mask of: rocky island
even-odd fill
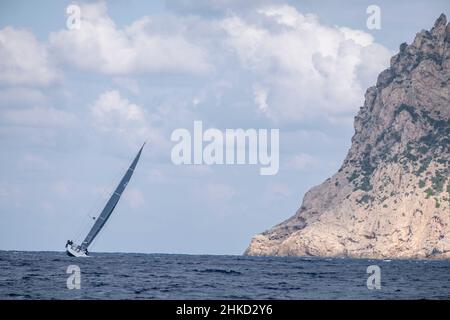
[[[264,232],[253,237],[245,255],[353,257],[358,258],[393,258],[400,259],[413,258],[450,259],[450,27],[443,13],[437,20],[430,31],[424,30],[418,33],[411,44],[402,43],[398,53],[391,58],[390,67],[379,74],[376,85],[367,90],[364,103],[354,120],[355,131],[350,149],[339,171],[321,184],[314,187],[305,194],[302,204],[294,216]]]

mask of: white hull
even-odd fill
[[[88,256],[85,252],[77,250],[78,249],[71,247],[73,246],[66,246],[66,252],[69,256],[78,257],[88,257]]]

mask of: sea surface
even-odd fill
[[[94,253],[88,258],[71,258],[60,252],[36,252],[0,251],[0,299],[450,299],[450,261],[380,260],[304,258],[298,257],[255,257],[233,256],[113,253]],[[369,290],[367,286],[367,268],[371,265],[378,265],[381,271],[381,288]],[[78,265],[80,272],[80,289],[68,289],[67,282],[68,278],[75,275],[66,273],[70,265]]]

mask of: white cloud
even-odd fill
[[[58,127],[66,127],[74,125],[76,118],[73,114],[66,111],[50,107],[31,107],[33,108],[19,109],[8,109],[0,111],[0,121],[7,125],[30,127],[41,127],[45,128]]]
[[[228,10],[245,10],[260,6],[264,4],[278,2],[282,2],[282,0],[253,0],[249,1],[235,0],[166,0],[165,3],[166,7],[175,11],[188,12],[192,11],[197,13],[202,11],[207,12],[224,12]]]
[[[124,141],[133,145],[139,145],[148,140],[152,147],[163,146],[166,142],[158,128],[152,127],[148,116],[142,107],[132,103],[127,99],[122,97],[118,91],[117,90],[107,91],[100,95],[96,101],[91,106],[91,112],[94,128],[103,133],[110,134],[114,134],[114,139],[119,139]]]
[[[0,30],[0,84],[13,85],[33,85],[46,86],[58,79],[58,72],[50,61],[46,46],[38,42],[33,33],[26,30],[18,29],[9,26]]]
[[[44,105],[48,103],[48,99],[39,89],[27,87],[8,87],[0,91],[0,105],[5,106],[10,106],[15,105],[19,106],[28,105]]]
[[[237,56],[242,67],[253,75],[259,90],[254,90],[256,103],[261,107],[270,106],[265,113],[271,120],[296,121],[312,115],[332,115],[356,111],[363,101],[364,93],[368,82],[374,83],[379,72],[388,66],[390,53],[384,46],[375,43],[371,35],[362,31],[341,27],[322,25],[315,15],[299,13],[293,6],[266,6],[257,10],[258,14],[231,15],[221,21],[221,26],[227,34],[226,43]],[[267,91],[260,91],[263,87]],[[266,95],[270,90],[270,97]]]
[[[91,70],[107,74],[123,75],[133,73],[159,72],[188,73],[206,73],[213,67],[208,63],[206,52],[200,47],[192,43],[180,33],[175,32],[168,34],[153,32],[152,20],[147,16],[122,29],[118,28],[108,15],[105,3],[81,5],[81,28],[73,30],[62,30],[51,34],[49,39],[50,45],[61,59],[82,69]]]
[[[148,130],[146,117],[143,109],[139,106],[130,102],[126,99],[121,97],[119,92],[115,90],[107,91],[100,95],[91,108],[92,115],[97,129],[106,132],[116,131],[120,134],[127,135],[131,134],[144,138]]]
[[[124,77],[115,77],[114,79],[113,77],[113,82],[119,86],[124,88],[128,90],[132,93],[137,95],[138,94],[140,93],[140,89],[138,83],[135,79]]]
[[[263,113],[269,112],[268,111],[269,107],[267,103],[267,99],[268,95],[267,91],[265,89],[258,85],[254,85],[253,88],[254,99],[255,103],[258,107],[258,110]]]
[[[241,94],[235,90],[250,92],[259,112],[275,122],[295,122],[318,114],[333,122],[340,122],[341,116],[354,113],[362,103],[365,89],[375,82],[377,74],[388,65],[390,53],[384,46],[376,43],[371,35],[363,31],[343,27],[322,25],[316,15],[300,13],[296,8],[285,5],[262,6],[263,1],[252,5],[242,12],[215,19],[182,15],[146,16],[124,27],[120,27],[109,17],[105,2],[81,5],[81,29],[56,31],[49,35],[48,45],[39,43],[30,32],[9,27],[0,31],[0,39],[9,38],[0,43],[0,71],[0,82],[23,84],[33,83],[48,84],[57,78],[56,70],[48,60],[49,55],[76,67],[90,71],[114,75],[113,83],[135,94],[141,94],[138,82],[129,75],[147,73],[204,73],[216,69],[221,78],[210,83],[229,82],[236,86],[227,94],[226,103],[233,103],[233,96]],[[204,91],[191,97],[192,106],[209,105],[221,100],[223,88],[203,84]],[[224,9],[234,1],[217,1],[212,5]],[[175,107],[170,102],[170,107],[160,105],[160,114]],[[175,113],[187,113],[187,109],[182,106]],[[18,55],[27,58],[17,60]]]

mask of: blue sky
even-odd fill
[[[97,214],[144,140],[147,144],[135,174],[111,219],[90,251],[241,254],[252,236],[293,215],[300,205],[304,192],[321,182],[338,169],[349,147],[353,129],[352,120],[363,101],[365,89],[374,84],[378,73],[388,66],[390,57],[402,42],[411,42],[416,32],[430,28],[441,12],[449,14],[450,4],[446,1],[338,1],[188,1],[136,1],[95,2],[42,1],[35,4],[28,1],[2,1],[0,5],[0,143],[2,164],[0,168],[0,249],[33,250],[62,250],[66,240],[87,232],[91,215]],[[280,128],[280,170],[276,176],[259,176],[259,166],[174,166],[170,159],[170,133],[177,128],[192,129],[194,120],[202,120],[205,128]],[[81,9],[81,29],[67,30],[66,6],[76,3]],[[366,8],[373,3],[381,8],[381,30],[368,30]]]

